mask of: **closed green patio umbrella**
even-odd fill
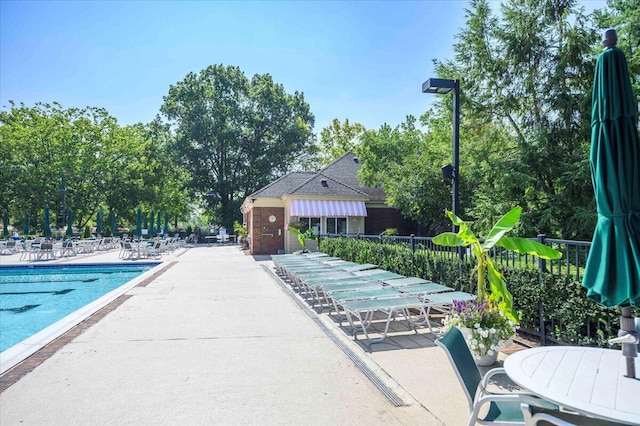
[[[44,215],[44,236],[48,238],[51,237],[50,220],[50,215],[49,206],[45,204]]]
[[[169,219],[169,216],[167,212],[165,212],[164,219],[164,233],[167,234],[169,233],[169,227],[168,223]]]
[[[114,211],[112,210],[110,213],[111,228],[112,234],[113,235],[115,236],[116,230],[116,215]]]
[[[154,221],[155,216],[153,211],[150,212],[149,229],[149,235],[154,235],[155,228],[153,227],[155,226]]]
[[[139,237],[141,236],[142,222],[142,214],[140,209],[138,207],[136,215],[136,225],[135,236]]]
[[[157,219],[157,232],[160,233],[161,231],[161,217],[160,212],[158,212]]]
[[[25,237],[29,235],[30,229],[30,213],[28,212],[25,213],[24,229],[24,233]]]
[[[3,236],[6,237],[9,235],[9,229],[8,231],[9,221],[8,212],[5,208],[3,211]]]
[[[96,233],[98,234],[102,234],[103,232],[103,212],[102,208],[99,208],[97,215],[96,226]]]
[[[67,213],[66,223],[67,225],[66,231],[66,235],[70,237],[73,235],[73,225],[72,227],[73,221],[73,213],[71,209],[69,209]]]
[[[635,328],[630,306],[640,306],[640,139],[637,126],[637,106],[632,89],[625,56],[623,52],[615,46],[615,30],[607,30],[604,40],[605,49],[598,57],[595,72],[593,91],[591,148],[590,157],[593,184],[597,207],[598,217],[582,283],[587,290],[588,297],[605,306],[623,306],[620,335],[629,334],[633,335]],[[627,377],[635,377],[633,357],[637,356],[637,349],[635,344],[623,344],[623,355],[627,356]]]

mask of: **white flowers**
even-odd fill
[[[517,326],[513,321],[509,321],[501,311],[486,301],[476,301],[468,301],[456,302],[451,312],[445,318],[443,323],[447,331],[452,325],[462,329],[464,337],[476,358],[497,353],[503,342],[511,338],[515,333]]]

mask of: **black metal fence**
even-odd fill
[[[495,262],[502,266],[507,266],[531,268],[537,268],[542,272],[546,272],[561,276],[569,276],[577,280],[581,280],[591,244],[591,241],[582,241],[546,238],[543,234],[531,239],[547,245],[563,253],[562,258],[557,260],[545,260],[533,255],[522,254],[497,247],[492,248],[492,256]],[[432,237],[421,237],[413,235],[407,236],[372,235],[358,234],[324,234],[319,236],[319,239],[328,238],[353,238],[387,244],[405,245],[413,251],[425,249],[450,254],[451,257],[460,256],[472,256],[468,250],[459,251],[457,247],[445,247],[432,243]]]

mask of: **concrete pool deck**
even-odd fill
[[[317,314],[304,309],[290,292],[268,271],[272,266],[270,259],[245,255],[237,245],[181,249],[161,259],[171,266],[144,285],[131,288],[117,307],[58,349],[30,372],[0,393],[0,424],[176,424],[349,424],[357,422],[385,425],[458,425],[467,423],[469,408],[453,371],[442,350],[433,344],[435,337],[422,329],[418,335],[410,333],[400,334],[387,344],[375,345],[369,353],[326,314]],[[75,262],[118,262],[118,250],[71,260]],[[13,255],[0,257],[0,264],[9,264]],[[395,405],[381,390],[389,391],[396,399]]]

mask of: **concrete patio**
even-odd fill
[[[180,250],[162,258],[167,268],[144,285],[135,287],[101,319],[53,352],[51,356],[0,394],[0,424],[278,424],[394,424],[457,425],[467,423],[468,406],[457,380],[442,350],[433,345],[434,336],[423,329],[419,334],[403,333],[386,343],[374,345],[369,353],[326,314],[318,314],[306,308],[288,288],[271,273],[272,263],[268,257],[255,258],[242,252],[238,246],[199,246]],[[51,262],[118,262],[117,250],[84,257],[56,260]],[[0,257],[2,265],[17,263],[18,255]]]

